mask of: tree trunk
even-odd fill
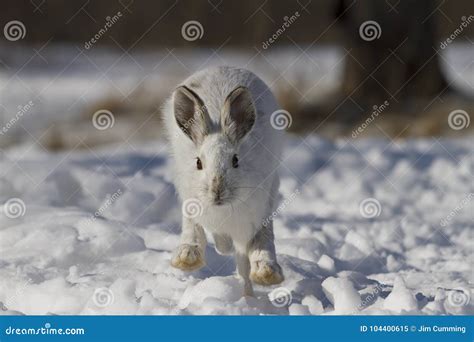
[[[439,44],[435,39],[435,18],[436,14],[435,5],[432,0],[403,0],[390,6],[389,2],[377,0],[361,0],[354,3],[342,0],[338,11],[344,32],[346,60],[343,82],[342,97],[351,99],[357,112],[366,112],[374,106],[389,101],[391,109],[401,106],[405,109],[416,100],[431,99],[449,89],[440,67],[439,57],[435,49],[439,49]]]

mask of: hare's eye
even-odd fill
[[[239,162],[238,158],[236,154],[234,154],[232,160],[232,166],[233,168],[237,168],[238,166],[238,162]]]
[[[198,170],[202,170],[202,163],[200,159],[201,158],[196,158],[196,166]]]

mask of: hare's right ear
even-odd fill
[[[226,135],[234,143],[239,143],[250,131],[255,123],[256,115],[256,109],[250,92],[247,87],[240,86],[233,90],[228,96],[224,104],[224,107],[221,116],[221,124]]]
[[[175,91],[173,95],[174,111],[175,118],[177,123],[180,128],[196,145],[200,144],[205,136],[209,133],[210,125],[210,119],[206,108],[203,102],[197,94],[186,86],[180,86]]]

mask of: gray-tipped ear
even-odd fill
[[[249,90],[245,87],[238,87],[229,94],[225,102],[222,114],[221,115],[221,124],[224,132],[233,143],[237,143],[250,132],[255,122],[256,116],[256,109]]]
[[[178,125],[181,129],[196,145],[201,143],[204,137],[209,133],[210,125],[210,119],[207,110],[203,102],[197,94],[186,86],[180,86],[175,91],[173,97],[175,119]]]

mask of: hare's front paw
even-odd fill
[[[185,271],[189,271],[196,270],[200,268],[205,265],[204,254],[202,250],[199,246],[195,245],[185,244],[181,244],[175,251],[172,258],[171,263],[172,267],[178,268]]]
[[[272,285],[281,283],[284,279],[284,277],[280,266],[276,261],[264,260],[258,260],[251,263],[251,270],[250,277],[253,282],[257,284],[264,285]]]

